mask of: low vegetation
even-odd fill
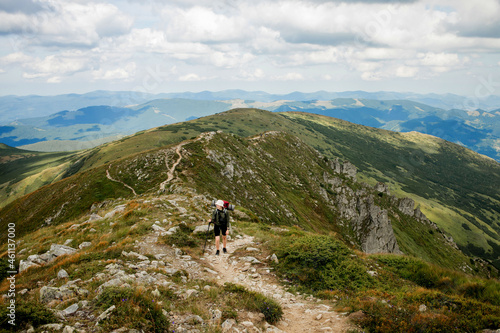
[[[275,233],[273,237],[268,236],[258,228],[249,226],[247,231],[260,238],[277,254],[279,263],[275,265],[276,271],[286,281],[290,291],[311,294],[324,299],[332,301],[337,310],[356,314],[352,319],[366,332],[475,332],[485,329],[498,329],[500,325],[500,283],[493,279],[481,279],[451,270],[447,270],[410,256],[385,254],[367,255],[352,251],[332,236],[316,235],[293,228],[288,228]]]

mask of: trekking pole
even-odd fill
[[[208,237],[210,226],[211,223],[214,223],[212,222],[209,222],[207,232],[204,246],[203,251],[204,254],[205,250]]]

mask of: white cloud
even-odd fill
[[[395,75],[398,77],[408,78],[416,76],[419,70],[418,67],[403,66],[399,66],[396,70],[396,71]]]
[[[88,68],[88,60],[85,55],[77,51],[78,52],[68,52],[61,55],[49,55],[42,59],[38,58],[31,61],[23,63],[22,67],[26,70],[23,76],[28,79],[32,79],[44,77],[50,77],[54,78],[56,77],[70,75]],[[60,81],[62,79],[56,79]]]
[[[189,82],[200,81],[206,80],[206,78],[202,77],[197,74],[193,73],[189,73],[189,74],[184,75],[178,78],[179,81]]]
[[[107,70],[101,69],[93,72],[94,79],[101,80],[122,80],[127,81],[135,76],[136,66],[135,62],[130,62],[132,63],[127,64],[123,67],[116,68]]]
[[[436,83],[445,75],[456,73],[471,76],[483,75],[496,60],[500,47],[500,1],[485,0],[480,4],[467,0],[363,1],[283,0],[278,1],[204,0],[105,1],[88,2],[83,0],[8,0],[0,5],[0,66],[6,74],[1,78],[18,80],[18,88],[24,80],[51,82],[63,88],[70,77],[93,90],[95,84],[108,84],[124,83],[141,86],[150,69],[159,64],[166,68],[176,68],[177,72],[163,75],[159,89],[168,81],[186,82],[183,87],[204,87],[188,83],[210,80],[224,86],[237,87],[240,81],[245,88],[254,85],[258,89],[265,89],[264,83],[273,88],[278,79],[282,88],[301,89],[300,81],[318,77],[317,86],[321,88],[322,81],[340,77],[352,80],[351,87],[366,80],[389,87],[393,79],[399,79],[395,89],[405,89],[398,84],[404,79],[432,79]],[[119,89],[127,89],[125,84]]]
[[[21,13],[9,13],[0,11],[0,33],[18,33],[33,36],[32,42],[40,44],[73,45],[92,46],[97,44],[101,38],[122,34],[129,31],[133,23],[133,18],[123,13],[114,5],[103,3],[78,3],[59,0],[40,0],[40,4],[47,4],[46,9],[27,14]]]
[[[28,63],[32,61],[33,61],[33,57],[27,55],[21,52],[15,52],[17,53],[12,53],[0,58],[0,64],[6,65],[21,64]]]
[[[169,40],[175,41],[194,42],[233,42],[242,41],[246,37],[249,26],[244,17],[238,16],[230,17],[220,13],[216,13],[210,8],[197,6],[185,9],[183,8],[174,8],[168,5],[162,13],[162,17],[167,23],[166,31]]]
[[[304,80],[304,76],[302,74],[294,72],[293,72],[283,75],[273,76],[272,78],[273,80],[282,81],[300,81]]]

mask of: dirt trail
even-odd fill
[[[206,253],[204,259],[210,269],[218,273],[216,280],[222,286],[226,281],[242,285],[248,289],[259,292],[275,299],[282,305],[284,315],[282,320],[274,326],[287,333],[300,332],[345,332],[353,328],[343,313],[336,312],[329,306],[317,299],[310,297],[305,299],[301,296],[294,295],[286,291],[278,282],[276,277],[265,263],[265,259],[252,237],[246,235],[233,241],[228,242],[228,253],[215,256],[213,246],[209,247],[210,254]],[[249,256],[257,259],[261,263],[249,263]]]
[[[109,172],[109,167],[110,169],[112,164],[111,163],[106,171],[106,175],[108,179],[114,182],[115,182],[119,183],[123,185],[132,191],[135,196],[137,196],[137,194],[133,188],[127,184],[122,181],[112,178]]]
[[[167,173],[167,179],[163,182],[160,185],[160,190],[163,191],[165,190],[165,186],[174,178],[174,173],[175,169],[181,161],[182,159],[181,148],[187,143],[186,142],[179,144],[176,148],[176,154],[178,155],[178,159],[176,161],[172,166]],[[168,158],[167,161],[168,163]]]

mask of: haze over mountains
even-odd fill
[[[150,128],[205,116],[238,107],[258,108],[270,111],[301,111],[329,116],[368,126],[402,132],[417,131],[421,133],[433,135],[464,146],[500,162],[500,106],[500,97],[493,95],[479,101],[452,94],[443,95],[431,94],[424,95],[408,93],[382,92],[373,93],[360,91],[334,93],[321,91],[313,93],[296,92],[285,95],[275,95],[263,92],[249,92],[238,89],[218,92],[152,94],[99,91],[80,95],[76,94],[46,97],[40,96],[15,97],[11,96],[0,97],[0,138],[0,142],[11,146],[40,151],[64,151],[88,148]],[[468,110],[472,106],[478,106],[481,102],[482,109]]]

